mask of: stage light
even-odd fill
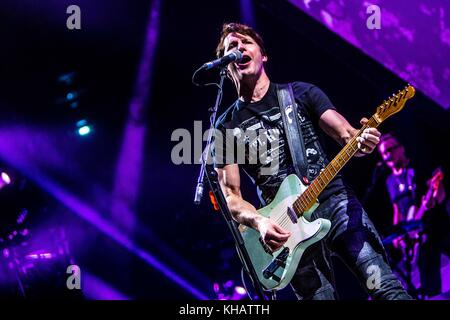
[[[67,85],[69,85],[73,83],[74,81],[75,75],[76,77],[76,72],[72,71],[73,72],[67,72],[69,73],[62,74],[58,77],[58,81]]]
[[[87,126],[83,126],[78,129],[78,131],[79,135],[83,136],[89,134],[91,131],[90,127],[86,125]]]
[[[0,175],[0,189],[1,189],[6,186],[10,184],[11,184],[12,179],[11,178],[6,172],[2,171]]]
[[[19,225],[23,224],[26,219],[28,215],[28,210],[25,208],[23,208],[19,213],[19,214],[16,221],[18,225]]]
[[[82,94],[82,91],[80,90],[76,90],[78,91],[71,91],[66,94],[66,101],[69,102],[71,107],[72,107],[72,104],[77,102]]]
[[[240,295],[245,295],[246,293],[246,292],[245,288],[244,288],[240,286],[236,286],[235,289],[236,293]]]
[[[77,134],[80,136],[85,136],[90,134],[93,130],[92,126],[89,124],[87,120],[81,120],[76,123],[77,130]]]
[[[225,289],[229,289],[233,286],[234,282],[233,280],[230,280],[226,281],[223,285],[223,286]]]
[[[56,255],[49,252],[45,252],[41,253],[34,253],[26,255],[25,258],[29,260],[46,259],[51,259],[56,258]]]
[[[213,289],[216,294],[220,293],[220,287],[219,283],[215,282],[214,281],[213,288]]]
[[[3,184],[7,185],[11,183],[11,179],[9,175],[5,172],[1,172],[1,180],[3,183]]]
[[[219,300],[241,300],[246,298],[247,296],[247,292],[245,288],[241,286],[237,285],[235,285],[235,281],[231,280],[228,280],[221,284],[217,282],[214,282],[213,287],[215,293],[216,293],[218,301]]]
[[[68,94],[67,92],[66,99],[70,101],[71,100],[73,100],[76,96],[76,94],[72,92],[69,92]]]

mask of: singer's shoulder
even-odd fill
[[[215,126],[216,129],[220,129],[224,128],[226,123],[231,121],[232,119],[233,111],[236,107],[237,101],[234,103],[229,107],[220,115],[216,121]]]
[[[311,89],[316,88],[317,88],[317,86],[311,83],[299,81],[294,81],[296,82],[291,82],[295,95],[300,96],[310,91]]]

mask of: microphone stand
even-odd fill
[[[207,142],[205,150],[202,154],[201,161],[201,166],[194,199],[195,204],[200,204],[204,188],[203,185],[204,177],[206,177],[211,190],[215,198],[234,240],[238,255],[253,284],[257,295],[260,300],[267,300],[252,263],[241,234],[238,229],[237,223],[232,218],[232,216],[228,208],[225,197],[221,189],[218,179],[218,175],[210,160],[210,148],[213,136],[215,122],[219,105],[222,97],[222,93],[223,83],[226,76],[226,67],[223,67],[220,72],[220,77],[219,88],[214,107],[210,109],[211,113],[210,120],[210,128]]]

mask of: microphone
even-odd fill
[[[205,63],[202,67],[202,69],[208,70],[213,68],[216,67],[223,67],[232,62],[238,62],[242,60],[243,56],[242,52],[236,50],[218,59]]]

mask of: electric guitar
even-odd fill
[[[443,172],[441,168],[437,168],[433,173],[432,177],[429,181],[429,187],[426,193],[423,198],[423,199],[424,200],[428,200],[436,196],[437,193],[441,182],[443,180],[444,176]],[[418,210],[413,213],[413,217],[417,220],[423,219],[422,218],[424,214],[424,213],[430,209],[426,205],[422,200],[420,208]],[[415,210],[415,207],[410,208]]]
[[[369,127],[377,127],[390,116],[402,110],[407,100],[411,99],[415,93],[415,88],[409,85],[378,106],[376,112],[369,120],[335,157],[308,186],[304,185],[296,175],[292,174],[286,177],[280,186],[274,199],[269,205],[258,210],[259,214],[269,218],[291,232],[291,236],[280,250],[272,252],[264,242],[257,230],[241,225],[239,229],[241,233],[247,250],[260,282],[264,289],[273,291],[282,289],[289,284],[296,270],[304,251],[310,246],[325,237],[331,226],[331,221],[321,218],[311,221],[311,214],[319,205],[317,198],[329,183],[352,157],[358,150],[358,143],[355,138],[362,134],[363,130]]]

